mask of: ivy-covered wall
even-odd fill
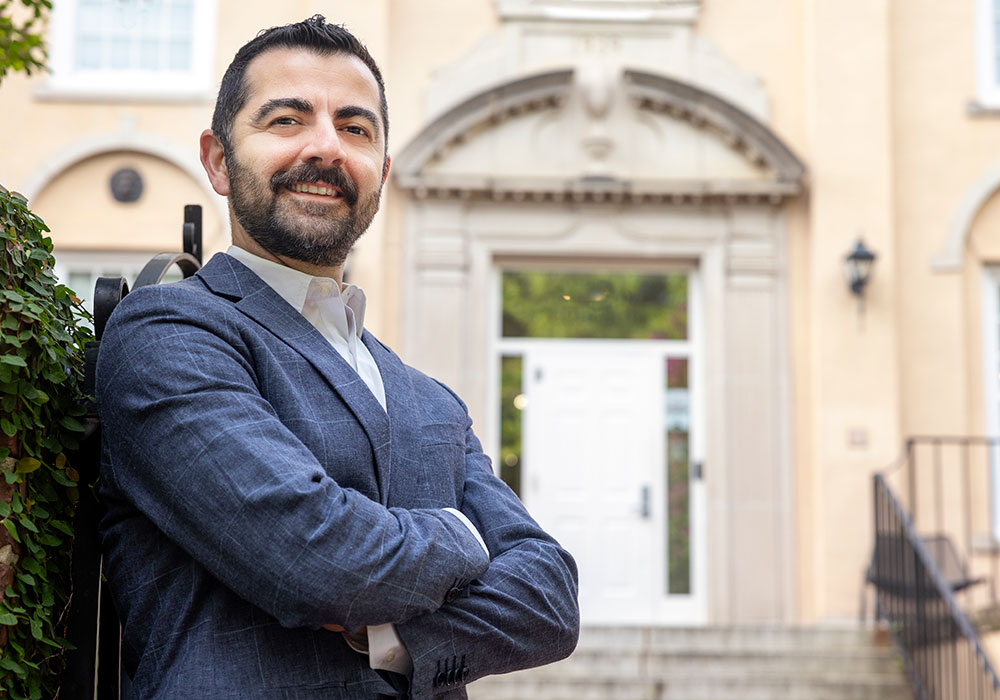
[[[0,186],[0,297],[0,524],[0,672],[0,698],[56,698],[65,642],[65,615],[68,604],[73,505],[78,497],[76,472],[67,460],[67,452],[76,448],[83,431],[80,393],[83,376],[83,346],[92,334],[81,322],[85,313],[73,293],[57,281],[53,269],[52,245],[45,224],[29,210],[23,197]]]
[[[53,268],[52,244],[45,223],[30,211],[24,198],[0,185],[0,525],[0,698],[46,700],[59,697],[59,679],[67,643],[64,638],[69,600],[73,505],[78,497],[78,475],[66,459],[82,434],[80,397],[83,374],[83,344],[92,334],[82,322],[86,315],[72,291],[58,283]],[[42,34],[51,0],[0,0],[0,82],[11,71],[29,73],[45,68],[46,55]]]

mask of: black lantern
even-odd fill
[[[866,247],[863,240],[859,238],[855,246],[845,258],[845,272],[849,285],[850,291],[860,299],[864,294],[864,290],[869,281],[876,254]]]

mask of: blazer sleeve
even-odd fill
[[[546,664],[567,657],[576,646],[579,632],[578,575],[574,559],[532,519],[516,495],[494,474],[488,457],[484,453],[468,421],[466,432],[466,477],[461,511],[477,526],[494,558],[488,569],[439,609],[398,625],[397,629],[414,662],[409,691],[414,700],[446,695],[479,677]]]
[[[112,315],[101,343],[97,374],[97,389],[105,448],[102,477],[115,497],[127,500],[171,540],[230,589],[290,627],[339,624],[347,628],[413,618],[440,608],[456,580],[470,580],[484,573],[490,562],[472,535],[454,516],[437,509],[388,509],[351,488],[342,488],[280,419],[258,389],[253,361],[242,334],[251,322],[228,302],[183,283],[138,289],[127,296]]]

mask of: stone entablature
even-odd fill
[[[703,0],[496,0],[497,10],[503,20],[551,19],[599,22],[613,21],[693,23],[697,18]]]

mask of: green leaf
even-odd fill
[[[16,355],[5,355],[0,357],[0,363],[8,364],[9,365],[23,367],[27,367],[27,364],[24,359]]]
[[[16,625],[18,621],[15,615],[4,611],[0,611],[0,625]],[[10,670],[15,670],[15,669],[2,665],[2,661],[0,661],[0,667],[7,668]]]
[[[60,424],[67,429],[76,432],[84,432],[84,425],[74,418],[67,416],[62,416],[59,420]]]
[[[64,472],[58,471],[53,471],[52,474],[53,479],[59,484],[63,486],[69,487],[73,487],[77,486],[77,483],[71,480],[66,476]]]
[[[31,473],[40,468],[42,464],[40,460],[29,457],[25,457],[18,461],[16,469],[16,473],[24,474]]]
[[[16,434],[17,430],[16,426],[9,420],[6,418],[0,418],[0,429],[3,433],[9,437],[12,437]]]

